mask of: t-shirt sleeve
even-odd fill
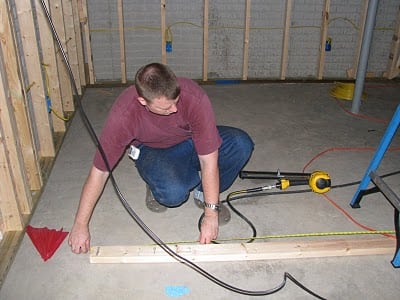
[[[192,135],[193,141],[198,155],[203,155],[210,154],[219,148],[222,142],[222,140],[217,129],[216,124],[216,120],[215,115],[213,111],[211,103],[208,97],[204,91],[191,112],[192,116]]]
[[[108,162],[110,168],[112,171],[122,156],[132,139],[131,135],[128,131],[126,127],[126,122],[123,121],[127,118],[120,107],[113,107],[108,115],[100,136],[99,141]],[[105,171],[109,171],[103,157],[98,146],[93,162],[94,166],[100,170]]]

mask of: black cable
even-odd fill
[[[255,227],[252,222],[235,208],[231,203],[228,196],[228,199],[227,197],[226,201],[228,205],[231,209],[233,211],[249,225],[253,233],[252,237],[251,239],[246,242],[248,243],[252,243],[255,239],[257,236],[257,232]]]
[[[240,195],[232,197],[229,198],[229,201],[232,201],[247,198],[253,197],[268,196],[282,195],[295,194],[299,194],[303,193],[312,192],[313,191],[309,188],[310,189],[305,189],[288,191],[266,192],[260,192],[255,194],[247,195]],[[356,185],[361,183],[361,181],[352,181],[354,182],[345,183],[337,185],[331,186],[331,189],[340,188],[342,188]],[[400,170],[396,171],[395,171],[381,175],[379,176],[382,178],[389,177],[391,176],[400,174]],[[228,202],[227,198],[226,200],[221,201],[221,203],[226,203]]]
[[[263,190],[260,186],[259,188],[255,188],[243,191],[244,195],[240,195],[233,197],[230,196],[236,192],[230,193],[225,200],[221,201],[221,203],[227,203],[232,210],[250,226],[253,232],[252,238],[247,243],[253,242],[257,236],[256,231],[254,224],[235,208],[232,206],[231,201],[247,198],[263,196],[285,195],[292,194],[297,194],[301,193],[312,192],[312,189],[306,189],[290,191],[271,192],[258,192]],[[361,183],[361,181],[354,181],[352,182],[331,186],[331,189],[336,188],[341,188],[356,185]],[[385,174],[379,177],[383,178],[395,175],[400,174],[400,170]],[[199,231],[200,229],[201,221],[204,216],[204,212],[200,218],[198,223]],[[371,191],[376,188],[370,188]],[[254,194],[255,191],[259,193]]]
[[[232,192],[227,196],[226,200],[220,202],[223,203],[227,203],[231,210],[248,224],[252,231],[252,238],[247,241],[246,243],[252,243],[255,239],[257,236],[257,231],[253,223],[239,211],[231,204],[230,200],[231,196],[236,192]],[[198,228],[200,232],[201,230],[201,226],[204,216],[205,216],[204,212],[203,212],[200,217],[198,223]],[[212,243],[216,244],[220,243],[216,241],[212,241]],[[246,193],[250,192],[249,190],[245,190],[247,191],[243,191]],[[257,188],[257,190],[262,190],[261,188]]]
[[[233,192],[228,195],[225,200],[221,200],[221,204],[227,203],[231,210],[248,224],[251,229],[253,233],[252,236],[246,243],[250,243],[254,241],[257,236],[257,232],[255,227],[253,223],[238,210],[232,205],[231,201],[248,198],[255,197],[273,195],[279,195],[286,194],[284,195],[302,193],[313,191],[311,189],[307,189],[291,191],[269,192],[260,192],[263,190],[261,186],[257,188],[255,188],[244,190],[240,195],[232,196],[237,192]],[[201,229],[201,224],[204,217],[204,211],[200,217],[198,221],[198,226],[199,232]],[[218,244],[220,242],[212,241],[213,244]]]
[[[335,188],[339,188],[346,187],[359,184],[362,182],[360,181],[353,181],[355,182],[343,183],[345,184],[336,185],[331,187],[332,189]],[[400,174],[400,170],[396,171],[394,171],[390,173],[385,174],[379,177],[383,178],[395,175]]]
[[[161,248],[168,254],[178,261],[186,265],[216,284],[229,290],[240,294],[252,296],[262,296],[272,294],[282,289],[285,285],[287,279],[289,279],[298,286],[310,294],[319,299],[324,299],[307,288],[299,282],[291,275],[285,271],[283,280],[280,284],[273,288],[265,290],[253,291],[242,289],[231,285],[215,277],[194,263],[176,253],[171,249],[147,226],[130,206],[120,190],[114,177],[106,156],[97,136],[90,122],[82,105],[81,100],[76,85],[70,64],[61,43],[44,0],[41,0],[42,7],[45,13],[55,39],[62,54],[63,60],[67,68],[72,85],[74,89],[75,95],[79,98],[77,102],[77,106],[83,119],[84,123],[101,155],[109,173],[109,177],[119,199],[126,210],[144,232]]]

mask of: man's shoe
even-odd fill
[[[221,203],[220,204],[219,221],[219,223],[221,226],[226,224],[230,221],[231,217],[231,215],[230,211],[227,206]]]
[[[204,197],[203,192],[200,191],[196,189],[194,189],[193,192],[194,201],[197,207],[203,209],[204,207]]]
[[[162,205],[154,199],[153,195],[148,185],[146,185],[146,196],[145,200],[147,208],[151,211],[153,212],[160,213],[165,212],[167,209],[167,207]]]
[[[224,204],[220,203],[219,220],[219,225],[221,225],[221,226],[226,224],[230,221],[231,217],[231,215],[230,211]],[[200,208],[204,209],[204,197],[203,192],[200,191],[196,189],[193,192],[194,200],[195,204]]]

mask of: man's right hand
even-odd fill
[[[93,166],[92,168],[82,190],[79,206],[71,232],[69,236],[68,244],[70,245],[72,252],[77,254],[82,253],[87,253],[90,248],[90,244],[89,221],[97,201],[104,187],[108,177],[108,172],[102,171]]]
[[[68,243],[71,248],[71,252],[78,254],[82,253],[86,253],[89,251],[90,247],[90,236],[89,229],[87,225],[84,225],[74,224],[71,231],[69,236]]]

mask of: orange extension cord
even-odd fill
[[[375,151],[377,148],[367,147],[363,148],[351,147],[344,147],[342,148],[330,148],[323,151],[314,156],[303,168],[303,173],[310,166],[312,162],[313,162],[320,157],[329,152],[338,151]],[[343,208],[339,205],[331,198],[325,194],[321,194],[321,195],[352,222],[356,225],[366,230],[371,231],[376,231],[376,229],[370,227],[360,223],[356,220]],[[344,108],[341,104],[338,99],[336,99],[339,107],[347,113],[355,117],[366,119],[375,122],[379,123],[388,124],[389,122],[388,120],[384,120],[368,116],[356,114],[352,113]],[[390,148],[386,151],[400,151],[400,146],[395,148]],[[392,235],[388,234],[382,234],[385,236],[392,239],[396,239],[396,237]]]

